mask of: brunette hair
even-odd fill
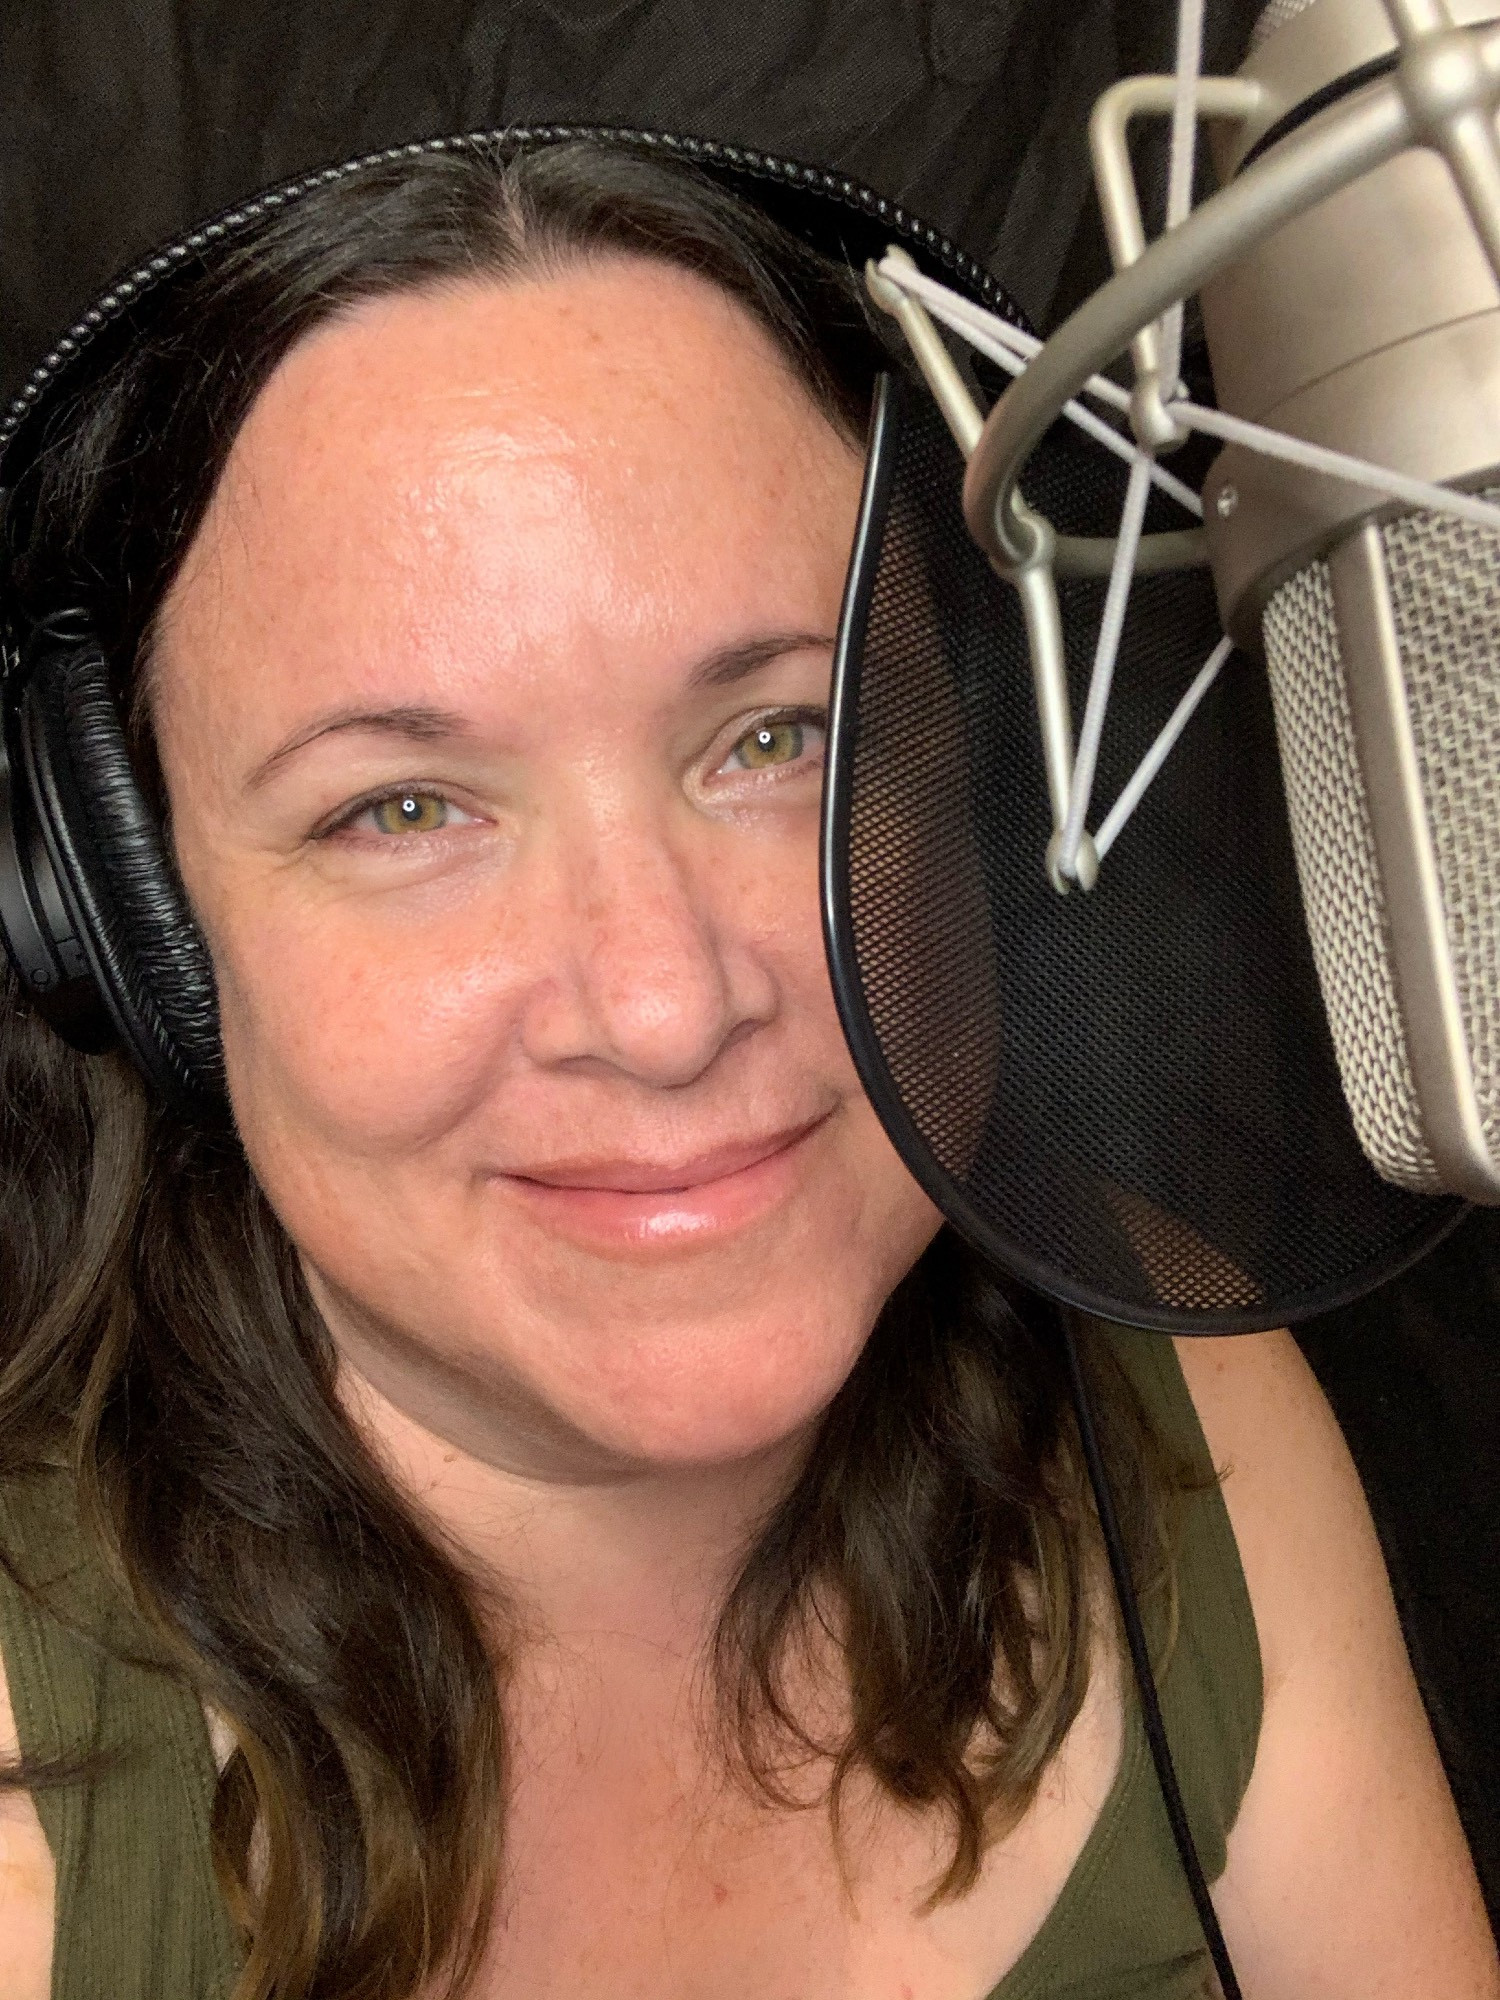
[[[218,1783],[212,1828],[221,1878],[250,1948],[236,2000],[404,2000],[435,1977],[460,1991],[477,1965],[496,1891],[505,1791],[502,1662],[483,1633],[475,1582],[417,1523],[348,1420],[335,1392],[336,1358],[288,1241],[227,1122],[191,1122],[154,1100],[121,1057],[76,1055],[24,1011],[8,968],[0,995],[0,1478],[65,1456],[94,1542],[187,1685],[231,1721],[236,1747]],[[937,1897],[971,1884],[988,1841],[1019,1817],[1081,1706],[1096,1628],[1097,1535],[1055,1327],[1042,1307],[1013,1298],[947,1230],[897,1289],[821,1425],[799,1479],[762,1528],[724,1605],[712,1653],[720,1716],[751,1780],[780,1797],[788,1758],[825,1760],[829,1801],[861,1769],[903,1805],[944,1810],[954,1839]],[[153,619],[194,535],[249,405],[289,347],[330,315],[377,294],[557,270],[592,255],[627,252],[687,267],[720,286],[758,319],[830,421],[857,437],[881,360],[851,276],[701,173],[613,144],[570,142],[506,155],[484,148],[395,159],[306,195],[174,282],[55,420],[25,501],[30,537],[15,582],[31,608],[81,603],[110,650],[144,785],[165,810],[141,690]],[[1172,1483],[1139,1407],[1101,1343],[1090,1355],[1103,1443],[1139,1584],[1171,1584],[1165,1539]],[[786,1692],[786,1667],[832,1610],[847,1666],[849,1727],[838,1742],[815,1741]]]

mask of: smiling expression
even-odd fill
[[[322,328],[290,353],[254,406],[156,632],[152,698],[179,862],[216,963],[230,1095],[249,1156],[302,1257],[340,1347],[391,1396],[440,1432],[481,1411],[504,1453],[570,1448],[603,1461],[721,1461],[784,1440],[822,1409],[852,1365],[885,1296],[934,1231],[937,1216],[898,1162],[857,1083],[835,1016],[820,937],[816,877],[824,702],[862,464],[746,312],[700,278],[643,259],[599,258],[547,278],[377,299]]]

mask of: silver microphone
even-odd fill
[[[1267,662],[1304,907],[1345,1093],[1361,1147],[1383,1177],[1408,1188],[1500,1202],[1500,536],[1474,522],[1373,504],[1369,490],[1228,444],[1204,483],[1206,538],[1227,632]],[[1408,149],[1284,225],[1203,285],[1201,311],[1221,409],[1432,482],[1500,493],[1500,301],[1494,276],[1447,163],[1432,150]],[[1222,136],[1216,164],[1224,181],[1293,136],[1304,115],[1368,84],[1397,61],[1397,41],[1379,0],[1271,0],[1239,75],[1262,86],[1264,110]],[[1478,0],[1454,19],[1494,10]]]
[[[963,508],[971,535],[1021,594],[1055,814],[1047,867],[1058,891],[1090,888],[1107,847],[1218,669],[1212,659],[1095,840],[1081,833],[1130,571],[1209,560],[1227,635],[1267,663],[1300,887],[1340,1076],[1360,1146],[1381,1177],[1402,1188],[1500,1204],[1500,505],[1500,25],[1496,0],[1271,0],[1235,78],[1199,78],[1180,50],[1177,76],[1126,78],[1098,101],[1089,134],[1115,274],[1044,343],[1028,342],[885,259],[877,274],[967,459]],[[1080,394],[1127,413],[1137,458],[1118,540],[1090,546],[1059,536],[1025,504],[1019,482],[1029,456],[1060,412],[1078,413]],[[1076,755],[1056,623],[1054,573],[1098,573],[1110,567],[1110,598]],[[1203,532],[1140,536],[1144,473],[1194,429],[1228,440],[1202,488]],[[1173,202],[1166,231],[1147,246],[1125,137],[1132,117],[1173,115]],[[922,299],[953,328],[1018,376],[982,423],[922,316]],[[1175,316],[1192,293],[1200,296],[1218,407],[1195,405],[1177,381]],[[1199,120],[1215,135],[1220,191],[1192,208],[1190,136]],[[1134,393],[1100,372],[1130,347]]]

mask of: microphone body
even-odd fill
[[[1340,1073],[1361,1146],[1380,1174],[1401,1187],[1500,1203],[1500,535],[1473,523],[1398,507],[1363,488],[1228,445],[1204,484],[1205,528],[1225,630],[1267,662],[1299,879]],[[1234,414],[1424,479],[1500,496],[1500,300],[1489,264],[1443,158],[1414,148],[1288,223],[1204,285],[1201,309],[1220,407]],[[1222,139],[1216,163],[1225,181],[1318,113],[1394,69],[1398,49],[1380,0],[1271,0],[1241,72],[1262,85],[1266,110]],[[1494,14],[1494,0],[1451,0],[1458,22]]]

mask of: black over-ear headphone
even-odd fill
[[[182,1108],[204,1110],[222,1097],[216,994],[208,952],[185,901],[160,833],[133,773],[103,651],[78,613],[64,613],[32,631],[10,661],[3,692],[3,748],[0,752],[0,929],[26,995],[43,1018],[73,1046],[93,1053],[120,1042],[152,1085]]]

